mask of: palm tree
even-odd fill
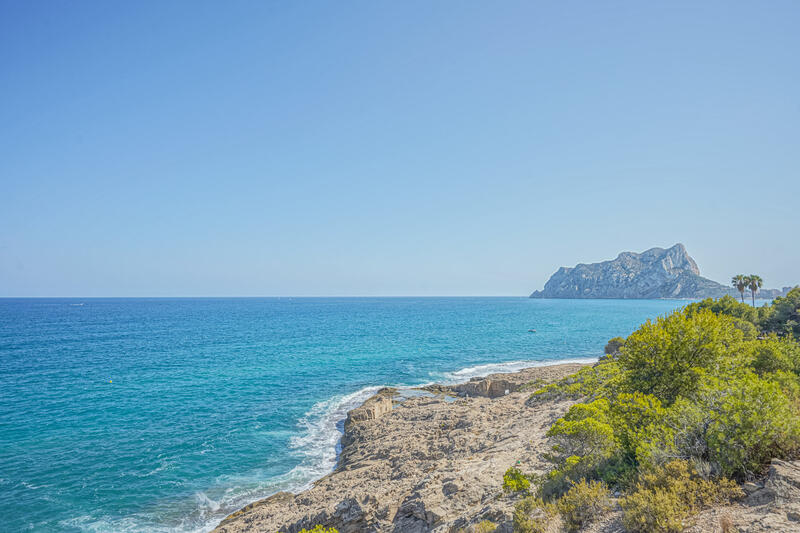
[[[763,281],[761,277],[752,273],[751,275],[746,277],[747,283],[752,295],[753,306],[755,306],[755,295],[758,290],[762,287]]]
[[[740,292],[742,304],[743,302],[743,296],[744,292],[748,287],[748,282],[746,276],[739,274],[740,275],[733,276],[731,280],[732,286],[736,288]]]

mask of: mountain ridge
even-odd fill
[[[726,295],[738,296],[737,290],[701,276],[699,268],[682,243],[678,243],[667,249],[655,247],[640,253],[626,251],[619,253],[615,259],[594,263],[580,263],[573,267],[560,267],[549,279],[542,290],[531,293],[530,298],[571,298],[580,299],[603,298],[633,299],[674,298],[696,298],[719,297]]]

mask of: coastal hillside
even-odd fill
[[[696,298],[719,297],[726,295],[736,295],[736,291],[712,280],[702,277],[696,263],[688,253],[683,244],[678,243],[668,249],[652,248],[642,253],[622,252],[613,260],[588,264],[579,264],[574,267],[561,267],[546,283],[543,290],[532,293],[530,298],[638,298],[642,299],[665,298]]]

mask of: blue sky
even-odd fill
[[[725,282],[733,273],[760,273],[769,287],[800,283],[800,60],[800,4],[796,2],[263,2],[4,2],[0,13],[0,296],[347,295],[524,295],[540,287],[559,266],[613,258],[620,251],[684,243],[706,276]]]

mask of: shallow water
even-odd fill
[[[565,359],[585,360],[598,357],[608,337],[629,334],[640,322],[686,304],[680,301],[604,300],[535,300],[524,298],[259,298],[245,299],[0,299],[0,503],[5,531],[182,532],[208,531],[230,511],[279,490],[297,490],[333,469],[341,422],[347,412],[382,386],[464,381],[471,377]]]

